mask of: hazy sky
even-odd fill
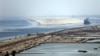
[[[61,16],[65,15],[63,16],[68,15],[100,15],[100,0],[0,0],[1,3],[2,1],[2,7],[1,5],[2,10],[0,10],[1,13],[2,11],[2,15],[5,16],[24,16],[28,17],[32,16],[30,17],[39,16],[54,16],[61,15]]]

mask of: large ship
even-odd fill
[[[87,17],[84,21],[85,26],[87,24],[91,24],[88,18]]]

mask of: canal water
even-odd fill
[[[36,47],[22,52],[16,55],[17,56],[100,56],[100,44],[94,43],[48,43],[44,44],[40,44],[42,45]],[[78,50],[85,50],[88,52],[86,53],[82,52],[78,52]],[[93,49],[96,48],[98,49]]]
[[[86,19],[88,17],[90,22],[92,23],[88,25],[84,25],[82,22],[73,24],[58,25],[45,25],[47,26],[42,25],[38,25],[38,23],[34,21],[28,19],[28,18],[18,17],[14,17],[8,18],[10,17],[6,18],[0,18],[0,40],[9,39],[10,38],[14,38],[21,35],[25,35],[31,33],[37,33],[38,31],[38,33],[51,31],[65,29],[75,28],[79,27],[83,27],[95,25],[100,25],[100,16],[88,16],[80,17],[82,16],[77,17],[77,16],[74,18],[81,18],[81,20]]]

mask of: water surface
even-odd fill
[[[100,44],[86,43],[46,43],[48,44],[43,44],[40,46],[35,47],[35,48],[30,49],[20,53],[21,54],[16,55],[19,56],[100,56],[100,47],[99,49],[100,45]],[[78,52],[78,50],[86,50],[89,52],[86,53]],[[95,48],[99,48],[97,50],[93,49]]]

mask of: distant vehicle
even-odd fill
[[[85,26],[86,25],[89,24],[91,24],[88,18],[87,17],[84,21]]]

